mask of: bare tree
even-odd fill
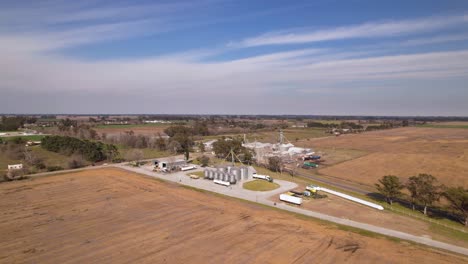
[[[73,169],[80,168],[85,166],[85,162],[83,156],[78,154],[74,154],[68,163],[68,167],[71,169]]]
[[[128,151],[125,156],[126,160],[131,161],[136,161],[138,163],[143,159],[144,155],[143,151],[139,149],[133,149],[129,151]]]

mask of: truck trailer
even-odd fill
[[[194,165],[188,165],[190,166],[185,166],[181,167],[181,171],[186,171],[198,168]]]
[[[271,176],[266,175],[262,175],[254,173],[253,176],[253,178],[266,180],[270,182],[273,182],[273,178],[269,177]]]
[[[280,194],[280,200],[283,201],[291,203],[298,205],[301,205],[302,203],[302,198],[293,196],[286,194]]]

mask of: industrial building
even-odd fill
[[[165,171],[171,171],[180,169],[183,167],[187,166],[187,161],[183,159],[176,159],[172,160],[166,159],[162,159],[158,160],[155,160],[154,163],[154,170]]]
[[[292,162],[305,155],[312,155],[315,153],[311,150],[313,149],[296,147],[290,143],[286,143],[286,140],[282,132],[280,130],[280,137],[279,142],[275,144],[258,142],[244,143],[243,146],[254,151],[255,153],[255,158],[256,162],[260,164],[264,164],[268,163],[268,158],[273,157],[280,157],[285,163]]]

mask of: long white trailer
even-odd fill
[[[186,171],[198,168],[194,165],[190,165],[190,166],[181,167],[181,171]]]
[[[266,175],[262,175],[254,173],[253,176],[253,178],[266,180],[270,182],[274,181],[273,180],[270,176]]]
[[[314,185],[314,189],[318,191],[321,191],[329,193],[358,203],[380,210],[384,210],[383,206],[367,201],[339,192],[331,190],[327,188],[319,187],[315,187]]]
[[[230,186],[230,182],[220,180],[216,180],[216,178],[213,182],[217,184],[219,184],[225,186]]]
[[[302,203],[302,198],[293,196],[286,194],[280,194],[280,200],[299,205],[303,204]]]

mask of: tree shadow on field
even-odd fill
[[[444,208],[433,206],[427,208],[427,217],[433,219],[439,220],[444,219],[448,219],[456,222],[460,222],[460,217]],[[394,205],[399,205],[407,209],[412,210],[413,206],[411,202],[405,199],[400,198],[396,198],[393,202]],[[385,198],[381,193],[372,192],[365,195],[373,200],[386,203],[388,208],[390,206],[387,202]],[[416,204],[414,212],[417,212],[421,213],[421,216],[425,216],[423,214],[424,207],[420,205]]]

